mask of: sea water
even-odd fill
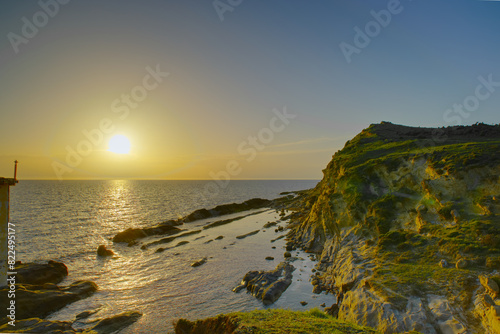
[[[263,225],[270,221],[278,221],[281,226],[286,226],[275,211],[270,209],[252,210],[252,214],[227,225],[203,230],[204,225],[216,220],[247,215],[248,212],[184,224],[183,229],[202,232],[172,242],[143,250],[138,246],[129,247],[124,244],[113,244],[110,240],[115,234],[128,228],[151,226],[163,221],[181,217],[203,207],[209,208],[222,204],[240,202],[257,197],[271,199],[278,197],[281,192],[313,188],[318,181],[231,181],[224,189],[209,196],[203,190],[208,181],[170,181],[119,180],[115,181],[22,181],[11,189],[11,220],[17,227],[17,259],[26,262],[54,260],[64,262],[68,267],[69,275],[61,284],[69,284],[78,280],[93,280],[100,288],[93,296],[72,304],[51,315],[49,319],[73,321],[78,313],[89,310],[99,311],[81,323],[75,323],[75,327],[84,327],[94,320],[115,315],[124,311],[140,311],[144,316],[121,333],[165,333],[172,330],[172,321],[180,317],[194,319],[235,311],[247,311],[264,308],[261,302],[243,291],[237,294],[231,291],[249,270],[272,270],[283,258],[285,240],[271,241],[287,232],[275,232],[275,227],[263,229]],[[314,263],[302,251],[294,251],[293,255],[298,258],[294,263],[293,283],[276,303],[271,306],[294,309],[305,309],[335,302],[332,295],[314,295],[309,281]],[[102,243],[117,253],[111,258],[98,258],[96,250]],[[189,243],[159,253],[155,252],[158,247],[174,247],[181,240]],[[206,256],[208,262],[199,267],[191,267],[191,263]],[[256,235],[241,239],[235,237],[260,229]],[[150,242],[160,238],[152,237],[141,241]],[[307,306],[301,306],[300,301],[308,302]],[[275,260],[266,260],[270,256]]]

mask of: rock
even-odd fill
[[[276,247],[274,246],[270,247],[273,249],[276,249]]]
[[[173,236],[166,237],[159,240],[157,240],[141,246],[141,249],[146,249],[152,246],[158,245],[161,244],[169,243],[179,238],[188,236],[200,233],[202,231],[200,230],[193,230],[195,231],[184,232],[186,233],[177,234]]]
[[[225,237],[221,235],[217,237],[216,236],[215,240],[221,240]]]
[[[112,241],[117,243],[121,242],[125,242],[130,245],[140,239],[144,238],[148,236],[159,235],[175,234],[181,232],[181,229],[177,228],[176,226],[182,225],[182,222],[170,220],[159,224],[155,226],[146,228],[129,228],[124,231],[120,232],[113,237]]]
[[[21,320],[16,319],[15,326],[15,332],[32,333],[39,333],[43,334],[48,333],[73,334],[79,333],[100,334],[114,333],[128,326],[139,319],[142,314],[138,312],[127,312],[108,318],[100,320],[97,324],[90,328],[84,330],[80,329],[75,329],[72,322],[66,321],[59,321],[43,320],[37,317]],[[13,328],[10,324],[6,324],[0,327],[0,332],[2,333],[11,332]],[[87,317],[96,312],[87,311],[80,313],[78,319],[82,319]]]
[[[287,244],[289,245],[286,245],[286,251],[292,251],[293,250],[293,246],[291,244]]]
[[[335,318],[339,317],[338,316],[339,310],[339,306],[338,304],[334,304],[330,307],[325,309],[324,311],[328,314]]]
[[[500,306],[496,305],[492,305],[491,307],[491,311],[496,318],[500,317]]]
[[[266,223],[263,227],[264,228],[269,228],[273,226],[277,225],[277,222],[270,222]]]
[[[67,321],[55,321],[43,320],[39,318],[28,318],[30,319],[18,320],[16,318],[15,328],[8,324],[6,324],[0,327],[0,333],[7,333],[7,331],[11,332],[12,329],[15,329],[15,332],[32,333],[54,333],[69,334],[78,333],[72,327],[72,323]]]
[[[147,237],[147,234],[141,229],[137,229],[129,228],[124,231],[120,232],[116,235],[113,237],[112,241],[115,242],[126,242],[130,244],[132,242],[142,238]]]
[[[304,301],[302,301],[299,303],[303,306],[306,306],[308,303]]]
[[[250,232],[246,234],[238,236],[235,237],[238,239],[242,239],[247,237],[250,236],[254,235],[260,232],[260,230],[257,230]]]
[[[461,259],[457,261],[456,266],[457,269],[464,269],[468,267],[468,261],[465,259]]]
[[[107,249],[105,245],[100,245],[97,250],[97,255],[103,257],[111,256],[115,254],[114,253],[112,250],[108,249]]]
[[[327,304],[323,303],[319,306],[322,307],[326,307],[326,305]]]
[[[30,284],[35,285],[47,283],[52,283],[56,284],[62,281],[68,275],[68,271],[67,267],[63,263],[49,260],[47,264],[39,264],[35,263],[21,264],[16,265],[16,270],[17,274],[16,279],[17,283],[24,284]]]
[[[284,257],[286,258],[290,258],[291,257],[291,253],[287,251],[287,252],[284,253]]]
[[[488,294],[483,294],[482,299],[483,304],[487,307],[489,307],[495,305],[496,305],[494,301],[490,295]]]
[[[269,257],[271,256],[265,258],[265,259],[270,261],[275,259],[273,258],[275,257]]]
[[[439,265],[441,268],[445,268],[448,267],[448,262],[444,259],[442,259],[439,263]]]
[[[85,311],[80,313],[75,316],[75,320],[87,319],[87,318],[96,313],[100,311],[100,309],[96,309],[96,310],[89,311]]]
[[[313,291],[312,292],[316,294],[320,294],[323,290],[321,286],[322,285],[314,285]]]
[[[160,248],[162,247],[158,248],[155,252],[156,253],[160,253],[165,251],[165,248]]]
[[[43,318],[52,313],[64,307],[69,304],[89,296],[97,290],[97,285],[89,281],[77,281],[66,287],[59,287],[56,289],[40,289],[40,286],[35,286],[27,284],[19,285],[16,292],[16,319]],[[0,293],[7,293],[6,289],[2,289]]]
[[[272,201],[258,198],[253,199],[249,200],[242,203],[236,203],[220,205],[215,207],[211,209],[201,209],[195,211],[181,220],[184,222],[191,222],[197,220],[208,218],[245,211],[253,209],[257,209],[261,208],[266,207],[272,204]]]
[[[143,314],[139,312],[129,311],[116,315],[112,317],[101,320],[94,326],[90,329],[100,334],[114,333],[130,325],[138,320]]]
[[[207,262],[207,258],[206,257],[201,259],[197,261],[196,261],[191,264],[191,267],[197,267],[202,265],[206,263]]]
[[[486,264],[485,264],[487,268],[491,269],[495,269],[500,270],[500,257],[487,257],[486,260]]]
[[[251,271],[246,274],[239,285],[233,289],[234,292],[238,292],[245,288],[254,296],[262,301],[265,305],[269,305],[275,302],[288,287],[292,281],[292,274],[294,267],[288,263],[282,261],[273,271]]]
[[[497,296],[500,291],[499,287],[497,283],[497,282],[490,278],[483,275],[480,275],[479,278],[481,284],[488,292],[493,294]]]

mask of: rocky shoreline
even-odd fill
[[[0,332],[19,332],[44,333],[60,331],[66,333],[108,333],[123,329],[139,319],[143,314],[135,311],[127,311],[108,318],[94,320],[88,326],[85,320],[99,311],[99,309],[86,311],[76,315],[74,321],[53,321],[43,319],[55,312],[79,300],[86,298],[98,291],[98,287],[93,281],[77,281],[67,285],[60,285],[68,275],[68,269],[65,264],[55,261],[49,261],[45,263],[21,263],[19,260],[16,264],[16,304],[15,327],[8,324],[10,319],[2,318],[0,325]],[[183,218],[173,221],[166,221],[155,226],[138,229],[128,229],[117,234],[112,240],[116,242],[125,242],[130,246],[139,245],[141,239],[152,236],[160,236],[167,235],[167,237],[155,241],[143,243],[141,249],[145,250],[156,245],[167,244],[181,238],[199,233],[203,230],[227,224],[263,211],[251,212],[250,210],[273,207],[280,207],[283,202],[289,200],[294,196],[289,196],[277,201],[273,201],[255,198],[244,202],[216,206],[215,208],[197,210]],[[208,218],[213,218],[242,212],[242,216],[207,223],[202,230],[187,231],[180,228],[185,224]],[[96,251],[97,257],[117,257],[110,246],[100,245]],[[192,261],[191,266],[197,267],[207,263],[207,257]],[[7,302],[8,287],[1,287],[2,303]],[[258,230],[236,238],[242,239],[251,236],[261,231]],[[155,252],[163,252],[169,248],[158,248]],[[182,245],[188,241],[180,241],[175,247]],[[220,235],[216,240],[221,240],[225,237]],[[275,225],[274,223],[263,228],[269,228]]]
[[[16,263],[16,308],[14,325],[7,323],[13,320],[5,317],[0,320],[0,332],[4,333],[17,332],[42,333],[54,333],[58,332],[70,334],[75,333],[102,334],[113,332],[128,326],[140,318],[142,314],[138,312],[125,312],[112,317],[98,320],[91,327],[84,329],[75,329],[72,325],[97,312],[96,310],[85,312],[76,317],[75,321],[53,321],[42,319],[70,304],[90,296],[98,290],[97,284],[90,281],[76,281],[67,286],[56,285],[63,281],[68,275],[68,269],[62,262],[50,261],[46,263]],[[6,301],[9,288],[4,287],[0,289],[2,299],[2,305],[6,305]]]

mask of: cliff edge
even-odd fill
[[[370,126],[347,143],[343,149],[337,152],[323,172],[324,176],[315,188],[298,196],[291,219],[289,239],[295,244],[317,255],[319,260],[314,280],[316,292],[327,290],[338,293],[337,304],[332,308],[339,319],[375,328],[387,334],[414,330],[425,333],[500,333],[500,301],[499,297],[500,263],[500,125],[480,124],[442,128],[415,128],[383,122]]]

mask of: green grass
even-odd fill
[[[308,311],[293,311],[282,309],[277,309],[257,310],[249,312],[236,312],[205,319],[193,322],[183,319],[181,319],[174,323],[176,333],[196,333],[227,334],[231,333],[240,334],[280,334],[284,333],[293,334],[304,334],[308,333],[319,334],[364,334],[381,333],[373,329],[352,324],[347,323],[332,317],[316,308]]]
[[[338,320],[317,309],[313,309],[305,312],[279,309],[269,309],[267,310],[261,310],[244,313],[233,313],[239,320],[239,333],[271,334],[272,333],[323,333],[334,334],[347,333],[351,334],[372,333],[379,333],[372,329],[351,324]]]

